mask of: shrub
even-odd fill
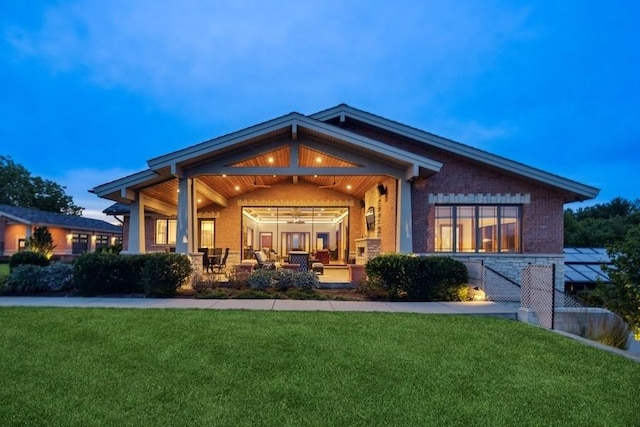
[[[73,288],[73,265],[62,263],[55,263],[48,266],[44,267],[44,276],[42,280],[46,290],[55,292],[68,291]]]
[[[214,275],[207,276],[198,273],[191,276],[191,285],[194,291],[199,294],[207,292],[217,287],[219,283]]]
[[[249,286],[253,289],[264,290],[272,287],[275,282],[276,276],[279,272],[277,270],[263,269],[257,269],[250,274],[247,279]]]
[[[390,299],[390,295],[389,291],[385,289],[378,283],[373,280],[362,280],[356,284],[355,291],[363,295],[370,300],[386,300]]]
[[[295,288],[304,290],[308,290],[313,289],[318,287],[320,282],[317,276],[314,272],[310,271],[300,272],[294,273],[294,284]]]
[[[20,265],[34,265],[43,267],[48,265],[49,261],[47,257],[43,254],[37,252],[29,251],[21,251],[14,254],[10,257],[9,264],[10,270]]]
[[[297,272],[286,269],[275,270],[273,277],[273,284],[274,288],[278,291],[284,292],[296,286],[296,280]]]
[[[122,255],[103,253],[88,253],[82,255],[75,261],[73,269],[73,281],[78,290],[79,294],[84,295],[142,293],[144,289],[142,282],[142,273],[145,261],[145,255]]]
[[[192,272],[192,267],[189,258],[181,254],[172,253],[168,254],[159,253],[146,255],[142,277],[144,288],[147,294],[153,296],[174,296],[176,292],[188,279]]]
[[[439,256],[427,257],[420,257],[398,254],[387,254],[375,258],[369,261],[365,267],[369,283],[360,287],[365,291],[375,295],[385,295],[378,290],[384,290],[391,299],[402,299],[422,301],[453,301],[467,298],[460,287],[468,281],[468,274],[464,264],[452,258]]]
[[[244,270],[240,271],[237,265],[228,270],[227,274],[228,280],[224,286],[231,288],[237,289],[241,289],[245,288],[249,286],[248,279],[251,274],[252,273]]]
[[[11,293],[20,294],[31,294],[41,292],[47,290],[43,280],[45,273],[43,268],[37,265],[23,264],[24,265],[19,265],[12,269],[6,283],[7,291]]]

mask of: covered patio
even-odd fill
[[[328,266],[361,263],[381,252],[412,252],[411,212],[411,182],[418,177],[427,177],[440,171],[441,163],[294,112],[259,125],[149,160],[149,169],[94,188],[96,195],[118,202],[125,216],[124,245],[126,254],[165,251],[196,255],[200,247],[230,248],[228,264],[232,265],[253,257],[253,251],[261,249],[279,261],[286,259],[291,251],[304,251]]]

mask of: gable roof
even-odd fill
[[[20,207],[8,205],[0,205],[0,215],[17,222],[29,225],[46,226],[50,226],[76,230],[99,231],[114,233],[122,233],[122,227],[117,225],[111,224],[106,221],[79,216],[43,211],[37,209]]]
[[[413,166],[413,170],[421,169],[437,173],[442,166],[440,162],[327,122],[338,117],[342,121],[349,118],[414,141],[420,143],[553,187],[565,193],[566,201],[593,199],[598,195],[599,189],[528,166],[449,139],[444,138],[343,104],[337,106],[308,116],[293,112],[253,126],[148,160],[149,169],[96,187],[91,191],[100,196],[119,201],[132,198],[128,190],[159,183],[173,178],[181,173],[181,168],[198,164],[213,153],[220,154],[234,150],[238,150],[258,139],[290,133],[293,140],[299,128],[309,129],[334,141],[340,141],[362,152],[375,153],[380,159]]]
[[[532,179],[575,194],[578,200],[585,200],[594,198],[599,194],[599,189],[553,174],[532,167],[446,138],[361,110],[352,107],[346,104],[342,104],[308,116],[318,120],[325,121],[339,117],[342,121],[348,117],[370,125],[411,139],[448,152]]]

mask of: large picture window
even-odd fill
[[[176,245],[177,224],[177,220],[173,219],[157,219],[156,224],[155,243],[159,245]]]
[[[474,253],[521,252],[521,206],[495,206],[485,205],[477,206],[469,205],[465,206],[443,205],[436,206],[435,223],[435,252],[470,252]]]

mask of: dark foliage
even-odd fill
[[[604,247],[622,241],[631,227],[640,225],[640,199],[631,201],[618,197],[605,204],[598,204],[592,207],[580,208],[576,210],[566,209],[564,213],[564,239],[566,247]]]
[[[145,263],[145,255],[131,255],[127,256],[105,253],[87,253],[79,257],[74,263],[73,276],[74,283],[80,295],[128,294],[133,293],[144,293],[144,287],[142,281],[142,273]]]
[[[180,254],[171,253],[169,254],[150,254],[145,256],[144,268],[142,274],[142,281],[147,295],[165,297],[174,296],[179,288],[186,282],[192,272],[191,262],[187,256]]]
[[[369,293],[376,294],[380,297],[387,295],[392,299],[419,301],[451,301],[460,299],[460,290],[468,281],[468,275],[466,267],[460,262],[452,258],[436,256],[432,257],[420,257],[398,254],[387,254],[375,258],[367,262],[365,269],[368,279],[367,285],[360,286]],[[377,287],[383,292],[375,292]]]
[[[9,266],[12,270],[16,267],[22,265],[48,266],[49,260],[44,254],[36,252],[30,251],[22,251],[14,254],[10,257],[9,262]]]
[[[51,212],[75,215],[81,215],[83,208],[75,205],[72,197],[66,194],[64,187],[52,181],[33,176],[24,166],[15,163],[11,158],[0,155],[0,204],[30,208]]]

